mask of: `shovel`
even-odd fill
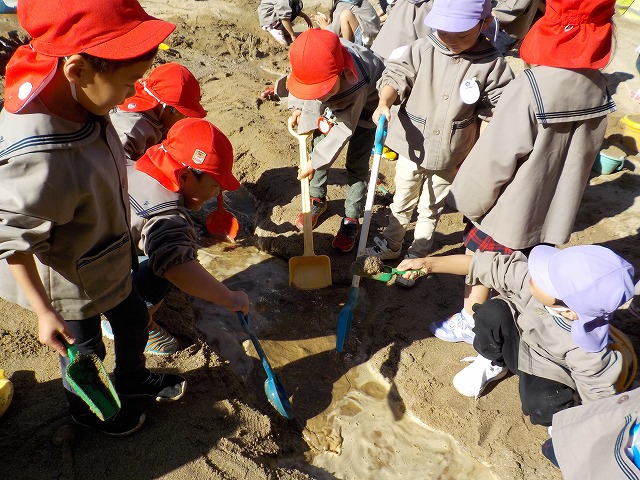
[[[407,273],[413,272],[417,272],[419,277],[426,274],[421,270],[409,270],[403,271],[387,265],[383,265],[382,271],[376,274],[368,274],[360,269],[352,266],[351,273],[358,276],[375,280],[383,282],[388,282],[396,275],[403,275]]]
[[[65,377],[75,393],[88,405],[90,409],[100,420],[104,421],[115,415],[121,409],[121,402],[98,356],[94,354],[81,354],[74,345],[66,343],[63,339],[70,362],[67,366],[65,372]]]
[[[270,404],[277,410],[279,414],[288,419],[292,419],[292,408],[284,387],[275,375],[261,346],[250,324],[250,319],[248,315],[243,315],[240,311],[236,313],[244,329],[249,336],[258,354],[267,376],[264,385],[265,393]]]
[[[217,195],[217,210],[212,211],[208,216],[206,222],[207,231],[213,236],[217,236],[226,238],[233,243],[239,231],[239,223],[236,217],[230,212],[225,210],[222,191]]]
[[[357,257],[364,256],[370,224],[373,204],[378,176],[379,165],[387,130],[386,117],[382,114],[379,119],[376,131],[373,153],[373,159],[368,186],[363,222],[358,245]],[[348,300],[339,312],[337,324],[336,351],[343,352],[344,342],[349,333],[353,316],[353,311],[357,302],[359,288],[360,276],[354,274],[348,296]]]
[[[289,261],[289,285],[304,290],[322,289],[332,284],[331,271],[331,265],[329,257],[325,255],[315,255],[313,249],[313,237],[309,185],[308,177],[301,180],[302,197],[303,229],[304,248],[303,256],[291,257]],[[291,118],[288,124],[289,132],[298,139],[300,152],[300,168],[304,169],[308,161],[307,139],[311,134],[301,135],[297,134],[293,128]]]

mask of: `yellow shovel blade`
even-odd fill
[[[332,285],[330,258],[325,255],[310,255],[306,256],[291,257],[289,260],[289,285],[299,289],[308,290],[320,289]]]

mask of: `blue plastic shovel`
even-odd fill
[[[376,181],[378,178],[378,171],[387,131],[387,123],[385,115],[381,115],[379,119],[376,131],[373,153],[373,159],[368,186],[363,222],[358,245],[357,257],[364,255],[366,246],[376,188]],[[354,274],[349,292],[347,301],[340,311],[338,317],[337,327],[336,350],[342,353],[345,340],[350,331],[353,314],[357,301],[359,288],[360,276]]]
[[[251,326],[249,315],[243,315],[240,311],[236,313],[244,329],[249,336],[258,354],[267,376],[264,385],[265,393],[270,404],[277,410],[279,414],[288,419],[292,419],[292,408],[286,392],[283,386],[274,373],[262,348]]]

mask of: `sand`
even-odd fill
[[[111,438],[84,430],[79,444],[73,447],[72,459],[51,441],[58,429],[69,423],[56,355],[38,342],[35,315],[0,300],[0,366],[16,386],[12,405],[0,421],[0,450],[3,454],[2,478],[261,479],[495,478],[508,479],[561,479],[561,474],[540,454],[540,446],[548,437],[546,429],[532,424],[521,413],[516,377],[508,376],[476,400],[458,395],[450,381],[464,365],[459,359],[475,354],[471,345],[445,343],[432,337],[428,325],[459,310],[462,299],[462,279],[444,274],[420,278],[412,290],[363,279],[351,331],[342,354],[335,351],[336,318],[347,297],[355,254],[339,255],[329,246],[342,215],[346,173],[341,159],[330,172],[329,208],[314,233],[315,253],[330,255],[334,285],[319,291],[300,291],[287,287],[287,259],[302,254],[303,241],[293,222],[300,207],[297,142],[287,131],[287,103],[261,98],[262,90],[288,69],[287,52],[258,27],[255,0],[185,0],[178,2],[147,0],[141,3],[153,14],[176,22],[178,29],[167,41],[172,50],[159,52],[158,62],[179,61],[188,66],[201,82],[207,117],[229,135],[235,150],[234,172],[244,185],[240,191],[225,194],[225,207],[239,218],[242,227],[237,244],[214,244],[203,231],[201,261],[231,288],[245,288],[252,301],[251,321],[272,365],[293,400],[295,419],[288,423],[267,402],[263,391],[264,373],[233,313],[173,291],[155,318],[179,336],[183,350],[169,358],[147,357],[150,368],[184,374],[189,384],[185,397],[172,405],[146,404],[148,418],[140,431],[128,438]],[[640,42],[639,22],[618,16],[616,56],[606,70],[619,111],[609,116],[608,142],[628,154],[622,170],[609,175],[591,175],[569,244],[600,244],[610,247],[640,268],[639,229],[640,158],[622,144],[620,118],[640,111],[640,104],[629,99],[629,92],[640,87],[633,50]],[[461,253],[462,218],[457,212],[444,213],[435,237],[436,252]],[[629,336],[637,352],[640,346],[640,330],[624,306],[612,322]],[[370,237],[385,226],[389,210],[380,197],[374,207]],[[393,191],[394,162],[382,160],[381,173],[384,184]],[[0,15],[0,31],[16,28],[15,15]],[[113,369],[113,344],[107,340],[106,370]],[[305,11],[328,10],[328,4],[305,2]],[[511,60],[516,70],[522,69],[518,59]],[[437,436],[425,439],[427,429]],[[198,216],[203,224],[207,209]]]

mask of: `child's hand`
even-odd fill
[[[391,117],[390,108],[385,105],[379,105],[374,112],[372,116],[372,121],[373,119],[374,123],[378,124],[381,115],[384,114],[386,118],[387,123],[388,123]]]
[[[298,121],[301,115],[302,111],[300,109],[296,109],[294,110],[293,110],[290,117],[291,121],[291,126],[295,128],[298,124]]]
[[[315,172],[315,169],[308,163],[305,167],[304,169],[300,170],[296,179],[301,180],[308,177],[310,181],[313,177]]]
[[[50,347],[63,357],[67,357],[67,352],[66,348],[59,337],[62,336],[70,345],[76,341],[69,331],[65,322],[59,314],[53,310],[49,310],[38,315],[38,334],[40,342]]]
[[[321,28],[326,28],[329,24],[329,20],[327,16],[323,13],[317,12],[316,15],[312,16],[313,21]]]
[[[229,298],[229,303],[224,305],[227,310],[231,312],[237,312],[239,311],[246,315],[248,314],[250,305],[248,296],[244,291],[238,290],[236,291],[230,291],[231,294]]]
[[[421,258],[407,259],[403,260],[397,267],[398,270],[420,270],[427,269],[429,258],[425,257],[426,258]]]

